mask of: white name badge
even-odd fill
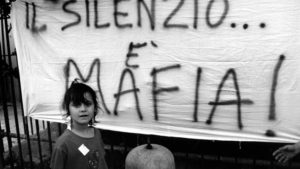
[[[90,151],[83,143],[78,149],[84,156]]]

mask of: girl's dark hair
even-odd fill
[[[75,105],[79,105],[83,103],[83,104],[87,105],[89,104],[88,100],[85,99],[84,95],[88,92],[91,96],[94,103],[95,108],[94,117],[96,116],[98,112],[99,104],[97,99],[96,92],[89,86],[85,84],[81,83],[80,83],[76,80],[74,80],[71,85],[69,89],[68,88],[64,96],[62,104],[62,108],[67,112],[66,116],[70,116],[69,106],[71,102]]]

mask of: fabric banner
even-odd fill
[[[236,1],[226,0],[94,0],[25,0],[14,2],[12,10],[12,27],[17,52],[21,81],[23,102],[25,115],[38,119],[59,122],[66,122],[64,113],[61,109],[61,103],[64,93],[74,79],[78,78],[92,87],[97,93],[101,109],[98,114],[96,127],[117,131],[186,138],[216,140],[272,142],[294,142],[300,139],[300,0],[240,0]]]

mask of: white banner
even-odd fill
[[[22,93],[25,114],[36,119],[64,122],[63,113],[60,107],[63,95],[66,89],[75,78],[79,78],[97,91],[102,111],[97,117],[97,127],[110,130],[186,138],[218,140],[277,142],[294,142],[300,139],[300,0],[237,0],[127,0],[30,0],[13,2],[12,23],[21,79]]]

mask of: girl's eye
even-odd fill
[[[70,103],[70,105],[76,108],[80,108],[78,107],[82,106],[82,104],[86,106],[90,106],[94,103],[93,102],[88,100],[84,100],[83,102],[77,103],[73,103],[75,102]]]
[[[89,101],[85,101],[84,105],[85,104],[87,106],[91,106],[92,104],[93,103]]]
[[[71,103],[71,107],[72,106],[77,108],[81,106],[81,103],[77,104]]]

